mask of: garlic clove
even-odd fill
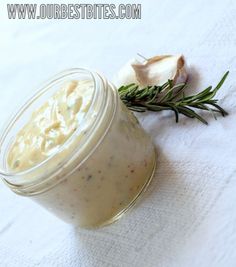
[[[141,86],[154,85],[161,85],[166,82],[170,79],[174,81],[174,83],[181,83],[187,81],[187,72],[185,66],[185,61],[182,55],[164,55],[162,56],[156,56],[146,60],[142,62],[135,60],[130,60],[118,73],[116,77],[115,84],[119,86],[131,83],[135,83]]]
[[[131,66],[134,64],[140,64],[140,62],[139,61],[135,59],[131,59],[122,67],[114,77],[113,79],[113,83],[118,87],[129,84],[134,83],[138,83],[136,76],[136,74],[133,67]]]

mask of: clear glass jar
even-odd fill
[[[87,228],[100,226],[111,223],[120,217],[127,209],[131,207],[148,185],[155,169],[155,149],[149,137],[144,131],[134,115],[124,105],[119,98],[117,90],[103,77],[97,73],[82,69],[70,69],[58,75],[50,80],[32,97],[25,104],[9,121],[0,137],[0,174],[5,182],[15,193],[29,197],[65,221],[74,224]],[[86,115],[80,122],[80,126],[66,142],[50,157],[33,167],[24,171],[12,173],[7,166],[7,158],[10,146],[17,133],[28,120],[32,112],[45,102],[64,82],[70,80],[89,80],[93,82],[94,88],[92,103]]]

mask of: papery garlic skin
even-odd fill
[[[139,61],[133,58],[134,59],[129,60],[117,73],[114,77],[113,79],[113,83],[118,87],[122,86],[123,85],[134,83],[138,83],[136,76],[136,74],[134,68],[131,66],[134,64],[141,64]]]
[[[135,60],[131,60],[122,67],[118,73],[114,82],[116,86],[126,85],[131,83],[135,83],[143,87],[149,85],[161,85],[169,80],[173,80],[175,83],[179,83],[186,82],[187,78],[187,72],[185,66],[185,61],[182,55],[165,55],[161,56],[156,56],[146,60],[142,62]]]

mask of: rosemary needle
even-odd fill
[[[187,83],[174,84],[172,80],[168,80],[167,82],[160,86],[147,86],[141,89],[137,84],[132,84],[121,86],[118,90],[121,99],[127,107],[131,110],[138,112],[144,112],[148,110],[156,112],[166,110],[171,110],[175,113],[176,122],[180,121],[179,120],[179,114],[182,114],[190,118],[195,118],[205,124],[209,124],[202,116],[197,113],[197,110],[203,110],[212,114],[216,119],[215,113],[220,113],[224,118],[228,113],[224,109],[217,104],[218,100],[214,98],[218,90],[221,88],[229,73],[228,70],[214,89],[211,85],[199,93],[195,94],[196,95],[185,96],[184,92],[186,87],[187,87]]]

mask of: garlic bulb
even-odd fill
[[[165,55],[161,56],[157,56],[147,59],[142,62],[134,59],[125,64],[120,70],[115,78],[114,84],[117,86],[125,85],[130,83],[134,83],[138,84],[143,87],[149,85],[161,85],[166,82],[170,79],[174,81],[174,83],[181,83],[187,81],[187,73],[185,67],[185,63],[184,59],[182,55]]]

